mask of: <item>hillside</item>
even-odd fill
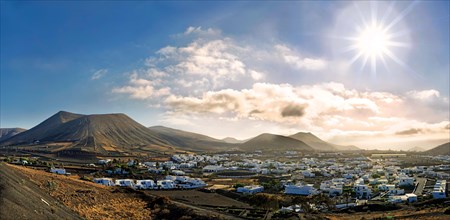
[[[222,141],[227,142],[225,143],[237,144],[245,142],[245,140],[243,141],[244,140],[239,140],[235,138],[231,137],[225,137],[227,138],[223,138]]]
[[[0,142],[9,138],[24,131],[26,131],[26,129],[20,128],[0,128]]]
[[[43,122],[36,126],[11,138],[8,139],[1,143],[3,145],[12,145],[36,143],[38,141],[41,143],[67,142],[73,143],[72,147],[80,148],[84,151],[103,153],[107,151],[116,151],[125,150],[130,147],[136,147],[150,145],[168,146],[170,145],[144,126],[133,120],[124,114],[83,115],[60,111]]]
[[[7,220],[8,219],[55,219],[83,219],[77,214],[65,206],[59,201],[51,196],[44,190],[38,186],[28,177],[22,172],[17,172],[15,168],[4,163],[0,163],[0,194],[1,198],[0,203],[0,207],[1,219]]]
[[[223,148],[232,147],[233,145],[224,141],[212,138],[212,137],[190,132],[174,129],[162,126],[155,126],[147,128],[155,134],[160,138],[164,140],[172,146],[184,149],[187,149],[195,151],[200,151],[198,150],[206,151],[218,149]]]
[[[337,150],[334,145],[326,142],[320,139],[316,136],[311,133],[307,132],[300,132],[293,135],[290,135],[289,137],[302,141],[308,145],[316,150],[321,151],[335,151]]]
[[[291,135],[288,137],[302,141],[316,150],[321,151],[341,151],[354,150],[358,150],[360,149],[354,146],[343,146],[329,143],[322,140],[313,134],[309,132],[300,132],[293,135]]]
[[[450,155],[450,142],[446,142],[448,143],[443,144],[431,149],[424,152],[424,154],[429,155]]]
[[[309,151],[313,151],[314,149],[303,142],[292,138],[279,135],[265,133],[258,136],[249,140],[242,144],[238,145],[241,150],[249,151],[262,150],[288,150]]]

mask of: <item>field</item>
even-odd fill
[[[154,195],[160,196],[164,196],[168,197],[173,200],[193,205],[202,206],[228,207],[247,208],[251,208],[251,206],[245,203],[241,202],[235,200],[216,193],[208,193],[195,190],[191,190],[187,191],[148,191],[147,193]]]
[[[45,199],[50,205],[36,199],[36,201],[28,201],[26,196],[7,195],[21,207],[33,207],[24,205],[28,203],[38,206],[30,210],[25,208],[26,212],[18,212],[24,215],[19,219],[78,219],[81,217],[87,219],[175,219],[183,218],[208,219],[228,219],[232,217],[209,210],[188,206],[177,202],[173,202],[166,197],[151,195],[125,188],[107,187],[91,182],[78,179],[78,176],[65,176],[53,174],[43,171],[2,163],[0,166],[2,177],[2,188],[9,188],[18,184],[8,182],[4,183],[5,176],[15,180],[16,175],[20,175],[22,180],[26,185],[21,185],[16,191],[23,194],[29,192],[28,188],[32,187],[33,194],[39,194],[36,196],[46,195]],[[11,213],[12,208],[2,203],[1,209]],[[2,216],[2,219],[18,219],[14,214],[10,216]],[[35,216],[33,210],[38,210],[41,214],[40,218]],[[54,218],[48,213],[56,213]],[[9,192],[6,189],[1,191]]]

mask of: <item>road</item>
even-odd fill
[[[416,176],[417,183],[418,183],[416,188],[414,192],[414,194],[419,195],[417,196],[422,195],[424,187],[425,187],[427,179],[425,178],[417,178]]]

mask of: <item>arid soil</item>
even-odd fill
[[[192,206],[188,204],[172,201],[167,197],[156,196],[126,188],[112,187],[107,187],[91,182],[78,179],[78,176],[67,176],[54,174],[44,171],[3,163],[0,166],[2,178],[9,181],[2,185],[7,186],[2,192],[2,198],[4,197],[20,205],[1,205],[1,219],[80,219],[80,217],[87,219],[233,219],[233,216],[225,215],[214,211]],[[16,187],[14,194],[10,194],[8,190],[21,182],[25,182],[26,185],[21,188]],[[14,213],[16,210],[24,215],[19,217],[15,214],[5,215],[2,213]],[[27,196],[33,193],[38,194],[29,201]],[[34,218],[33,213],[35,209],[41,215]],[[41,196],[49,205],[44,202],[40,201]]]
[[[191,190],[187,191],[148,191],[149,194],[168,197],[172,200],[183,202],[194,205],[205,206],[229,207],[246,208],[251,208],[251,206],[245,203],[241,202],[235,200],[219,194],[215,193],[209,193],[198,191],[194,191]]]
[[[20,172],[16,172],[16,169],[12,168],[6,164],[0,162],[0,219],[8,220],[23,219],[37,220],[42,219],[82,219],[78,214],[68,208],[61,202],[55,199],[47,193],[47,191],[41,189],[27,176]]]

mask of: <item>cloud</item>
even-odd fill
[[[165,121],[184,125],[205,124],[202,120],[206,120],[210,123],[219,122],[234,122],[242,126],[253,126],[252,131],[261,131],[269,126],[277,131],[291,131],[306,130],[345,144],[350,144],[346,138],[359,141],[353,144],[365,143],[372,138],[417,138],[418,135],[405,135],[409,133],[418,132],[434,140],[448,136],[448,111],[448,98],[443,96],[436,90],[415,90],[403,93],[350,89],[342,83],[324,81],[318,75],[330,75],[329,71],[334,71],[336,62],[321,58],[307,57],[302,53],[282,43],[252,44],[224,36],[220,32],[198,27],[189,27],[179,36],[188,39],[180,45],[169,45],[159,49],[151,56],[145,59],[144,67],[130,71],[127,82],[113,89],[112,93],[125,94],[130,98],[144,101],[151,106],[158,106],[164,113]],[[299,75],[313,72],[321,74],[311,74],[303,78],[314,79],[309,82],[297,82]]]
[[[407,95],[411,97],[412,98],[422,100],[429,100],[433,98],[437,98],[441,96],[440,95],[439,91],[431,89],[432,90],[425,90],[419,91],[415,90],[407,92]]]
[[[130,75],[129,83],[130,85],[117,88],[114,88],[111,92],[116,93],[129,94],[131,98],[140,99],[147,99],[157,97],[166,96],[170,94],[170,88],[168,87],[157,87],[158,83],[159,84],[158,80],[153,81],[145,79],[139,78],[138,77],[137,73],[134,73]]]
[[[106,69],[100,69],[96,71],[92,74],[91,79],[92,80],[96,80],[101,78],[107,74],[108,72],[108,70]]]
[[[279,55],[283,58],[286,63],[297,69],[316,70],[321,70],[323,69],[327,66],[327,62],[325,60],[319,59],[310,58],[306,57],[302,57],[298,54],[285,45],[281,45],[279,44],[274,46]]]
[[[186,31],[182,34],[187,35],[197,34],[202,35],[220,35],[221,33],[222,32],[218,29],[209,28],[205,29],[204,29],[200,26],[196,27],[190,26],[185,30]]]
[[[409,135],[418,134],[422,132],[422,129],[411,128],[411,129],[401,131],[394,133],[397,135]]]
[[[300,117],[304,115],[305,113],[305,106],[299,105],[289,105],[285,107],[284,107],[281,112],[282,117]]]

